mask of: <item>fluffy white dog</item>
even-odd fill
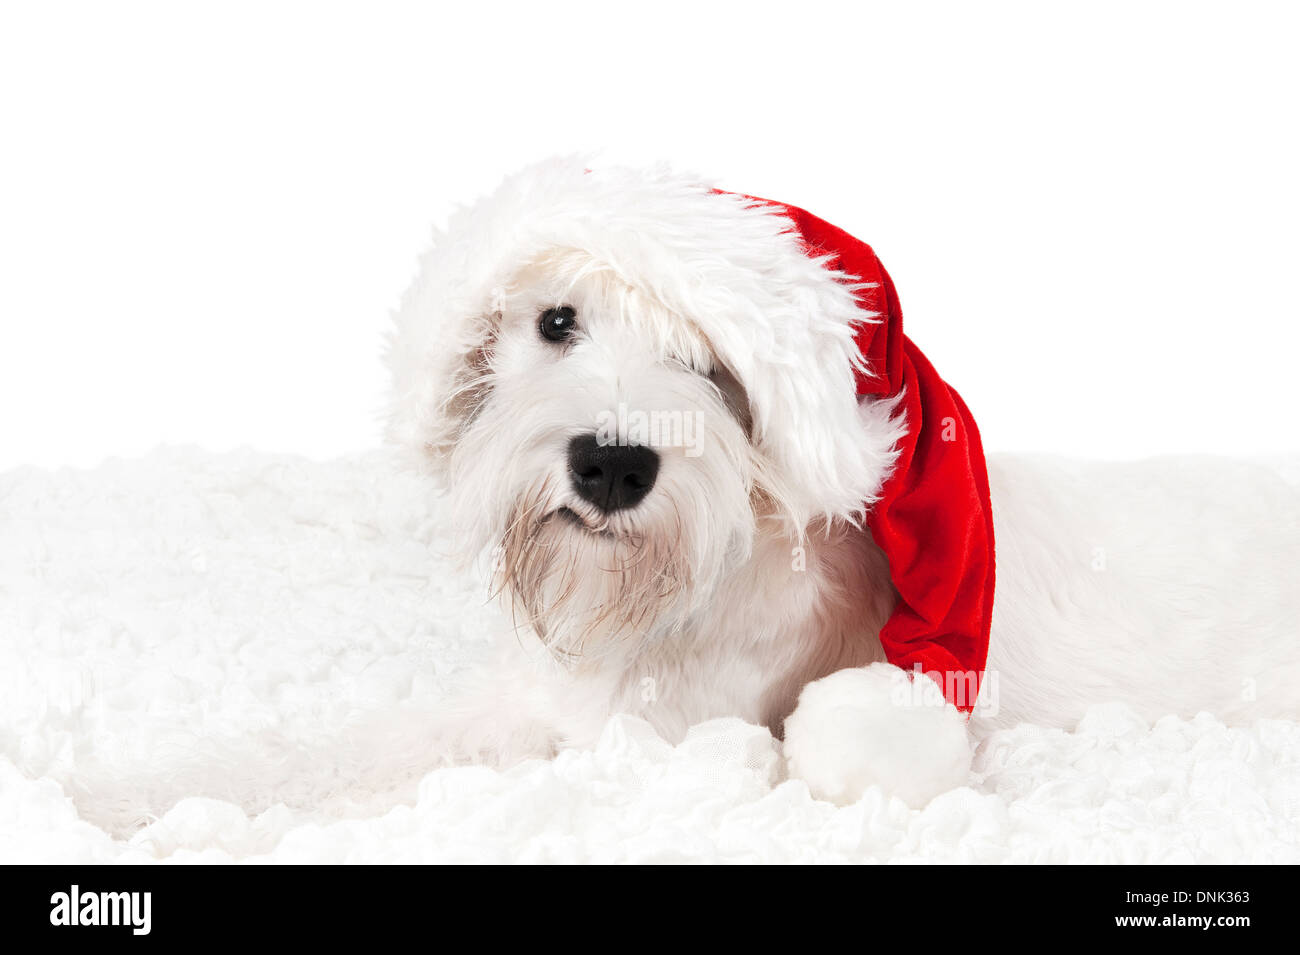
[[[671,740],[702,719],[736,715],[783,735],[788,768],[820,797],[846,803],[876,784],[916,805],[968,780],[973,736],[1022,721],[1070,728],[1090,703],[1123,700],[1150,718],[1209,710],[1228,720],[1300,715],[1297,568],[1300,514],[1296,491],[1268,470],[1212,461],[1081,467],[1050,460],[989,459],[987,471],[996,539],[997,579],[988,649],[978,701],[954,701],[936,682],[889,663],[879,635],[899,606],[900,558],[885,553],[868,526],[912,428],[905,391],[864,396],[853,380],[874,373],[854,336],[880,316],[863,308],[863,278],[808,247],[779,206],[717,192],[663,170],[588,170],[558,160],[511,177],[494,195],[453,216],[399,312],[390,358],[396,382],[391,435],[418,454],[445,487],[462,551],[484,569],[512,618],[496,658],[449,707],[441,746],[447,758],[505,763],[592,743],[612,713],[635,713]],[[922,513],[909,515],[922,556],[930,545]]]

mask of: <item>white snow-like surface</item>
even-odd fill
[[[457,672],[483,652],[495,614],[476,583],[452,569],[436,502],[418,479],[401,474],[380,452],[325,462],[247,452],[223,455],[171,448],[87,471],[19,469],[0,475],[0,862],[684,861],[1300,862],[1300,724],[1276,720],[1230,729],[1209,715],[1147,724],[1123,707],[1095,707],[1073,733],[1022,725],[983,742],[969,783],[916,812],[874,790],[844,809],[812,799],[803,783],[784,779],[779,746],[764,729],[730,719],[701,724],[677,747],[664,742],[642,721],[616,717],[595,749],[498,772],[479,767],[434,769],[426,731]]]

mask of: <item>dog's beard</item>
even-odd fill
[[[676,507],[660,508],[668,513],[651,522],[637,521],[620,511],[606,516],[585,510],[577,503],[558,504],[551,488],[545,483],[518,500],[503,535],[495,570],[496,584],[519,623],[527,623],[553,652],[571,659],[590,656],[630,641],[674,630],[684,622],[700,596],[698,575],[707,561]]]

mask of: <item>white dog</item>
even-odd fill
[[[1080,467],[1054,461],[993,459],[987,464],[998,569],[990,636],[986,596],[992,596],[992,544],[978,525],[930,534],[926,508],[899,517],[915,530],[913,556],[885,553],[869,526],[916,428],[915,384],[865,394],[854,384],[884,373],[860,350],[862,330],[885,319],[863,305],[875,284],[809,243],[783,207],[711,190],[663,170],[588,170],[559,160],[527,170],[451,220],[399,312],[390,358],[396,384],[391,435],[420,455],[444,486],[464,554],[482,560],[514,622],[495,661],[449,707],[441,746],[447,758],[505,763],[592,742],[612,713],[635,713],[671,740],[702,719],[735,715],[782,733],[789,770],[821,797],[845,803],[876,784],[916,805],[968,780],[973,736],[1022,721],[1070,728],[1092,702],[1124,701],[1150,718],[1209,710],[1229,720],[1300,715],[1299,595],[1300,509],[1296,491],[1270,471],[1210,461]],[[978,564],[968,656],[984,669],[978,700],[955,700],[950,689],[889,662],[880,635],[904,600],[921,605],[948,585],[904,568],[950,546],[973,548]],[[936,509],[980,508],[979,496],[952,502],[929,487]],[[968,451],[976,488],[984,469],[972,426]]]

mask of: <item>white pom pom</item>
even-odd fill
[[[867,788],[875,785],[919,809],[935,796],[968,783],[972,754],[964,717],[945,701],[937,685],[924,676],[914,685],[912,675],[890,664],[876,663],[867,667],[841,670],[804,687],[794,713],[786,720],[784,749],[790,775],[803,780],[815,797],[843,805],[857,801]]]

